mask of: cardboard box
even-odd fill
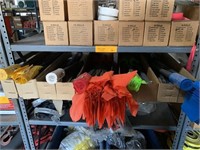
[[[158,98],[157,96],[158,101],[165,102],[171,102],[182,103],[184,100],[184,95],[185,93],[175,86],[175,85],[163,83],[159,83],[158,94]],[[166,54],[159,54],[160,61],[161,59],[163,63],[164,63],[170,68],[171,68],[182,75],[192,80],[195,80],[195,78],[184,68],[173,59],[170,55]]]
[[[120,0],[119,3],[119,20],[135,20],[140,21],[144,20],[145,16],[146,0]]]
[[[144,39],[143,46],[166,46],[168,45],[170,30],[170,24],[171,26],[170,22],[145,22],[145,26]]]
[[[72,21],[92,21],[94,18],[95,11],[94,0],[68,0],[68,12],[69,20]]]
[[[67,20],[67,1],[65,0],[38,0],[39,5],[40,15],[42,21],[63,21]]]
[[[188,20],[184,21],[174,21],[172,22],[171,31],[170,37],[169,46],[192,46],[195,42],[198,30],[199,25],[199,21],[193,21]]]
[[[9,98],[18,98],[18,91],[17,93],[16,87],[14,81],[10,79],[11,80],[5,80],[1,81],[1,84],[6,97]]]
[[[70,45],[84,45],[89,46],[93,45],[93,22],[89,21],[79,22],[74,21],[70,21],[68,22],[69,26],[69,33]]]
[[[148,21],[171,21],[172,17],[172,15],[174,7],[174,1],[176,0],[147,0],[146,13],[145,20]]]
[[[118,45],[118,38],[119,34],[118,27],[119,22],[117,21],[94,21],[94,41],[95,45]]]
[[[60,82],[56,84],[56,91],[57,95],[56,100],[66,100],[71,101],[73,96],[74,96],[75,92],[74,87],[73,89],[73,84],[72,82],[68,82],[64,83]]]
[[[143,44],[144,28],[144,22],[134,22],[130,21],[126,22],[124,21],[120,21],[119,24],[119,46],[142,46]]]
[[[48,45],[69,45],[68,32],[68,23],[66,22],[43,22],[44,30],[45,44]]]
[[[34,99],[39,98],[38,90],[36,84],[36,80],[34,79],[32,80],[31,80],[25,84],[19,84],[15,83],[16,85],[19,96],[25,99]]]

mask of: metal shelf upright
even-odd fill
[[[1,8],[1,5],[0,7],[0,41],[0,60],[2,64],[2,67],[5,67],[9,65],[14,64],[14,62],[13,58],[12,53],[10,50],[10,44],[7,32],[5,25],[3,16]],[[30,149],[29,142],[27,139],[27,135],[25,129],[25,127],[21,112],[19,108],[19,104],[16,98],[12,100],[13,101],[16,115],[3,116],[2,115],[0,119],[1,121],[0,125],[2,126],[13,125],[19,125],[20,131],[21,136],[24,144],[24,148],[26,149]]]

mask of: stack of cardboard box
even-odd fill
[[[84,45],[89,46],[93,45],[93,22],[95,15],[95,13],[94,0],[68,0],[68,9],[69,23],[68,21],[69,27],[69,33],[70,45]]]
[[[118,0],[117,9],[119,9],[119,20],[115,21],[93,21],[96,19],[97,7],[95,0],[39,0],[40,14],[44,25],[45,41],[46,45],[78,45],[82,46],[101,45],[137,46],[191,46],[194,44],[199,24],[199,22],[184,18],[181,20],[171,21],[174,8],[175,0]]]
[[[43,23],[44,30],[45,42],[46,45],[69,45],[68,32],[68,25],[66,21],[67,21],[67,1],[63,0],[39,0],[40,16]]]

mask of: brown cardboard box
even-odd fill
[[[43,22],[44,30],[45,44],[48,45],[69,45],[68,32],[68,23],[66,22]]]
[[[117,21],[94,21],[94,41],[95,45],[118,45],[118,34],[119,36],[118,26],[119,22]]]
[[[172,19],[172,15],[174,6],[174,1],[176,0],[147,0],[146,13],[145,20],[150,21],[170,21]]]
[[[95,15],[94,10],[95,6],[94,8],[94,0],[68,0],[68,10],[69,20],[72,21],[91,21],[93,20]]]
[[[145,26],[144,39],[143,46],[167,46],[168,44],[169,37],[170,31],[170,22],[145,22]]]
[[[40,0],[38,1],[39,5],[40,15],[42,21],[63,21],[67,20],[67,1],[65,0]]]
[[[145,15],[146,1],[147,0],[120,0],[119,3],[119,20],[135,20],[140,21],[144,20]]]
[[[60,82],[56,84],[56,88],[57,98],[55,99],[60,100],[67,100],[71,101],[73,96],[74,96],[75,92],[74,88],[73,87],[73,83],[71,82],[64,83]]]
[[[189,21],[174,21],[172,22],[171,31],[170,37],[169,46],[192,46],[195,42],[198,29],[199,25],[199,21],[193,21],[187,20]]]
[[[119,46],[142,46],[143,42],[144,30],[144,22],[134,22],[130,21],[124,22],[126,21],[120,21],[119,24]]]
[[[18,92],[17,92],[15,84],[13,80],[5,80],[1,81],[1,84],[6,97],[9,98],[18,98]]]
[[[56,90],[55,85],[51,85],[46,82],[43,82],[37,81],[37,85],[39,96],[41,99],[52,99],[52,100],[56,99]]]
[[[16,85],[19,96],[25,99],[28,99],[39,98],[38,90],[36,84],[36,80],[34,79],[32,80],[31,80],[25,84],[19,84],[15,83]]]
[[[86,21],[82,22],[84,21],[79,22],[75,21],[70,21],[68,22],[69,26],[69,33],[70,45],[84,45],[89,46],[93,45],[93,22],[90,21]]]
[[[184,99],[184,92],[182,91],[174,85],[171,84],[159,83],[158,94],[157,100],[163,102],[173,102],[182,103]],[[159,54],[159,57],[162,61],[164,63],[170,68],[171,68],[182,75],[192,80],[196,80],[195,79],[190,73],[174,60],[170,55],[166,54]]]

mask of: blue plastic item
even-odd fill
[[[190,120],[190,121],[194,122],[198,124],[200,123],[200,116],[199,112],[200,108],[200,99],[199,95],[200,89],[200,81],[195,81],[193,85],[193,89],[191,91],[187,92],[186,96],[185,97],[184,102],[181,107],[182,109],[186,114]]]
[[[171,73],[169,76],[169,81],[171,82],[180,88],[181,90],[186,91],[190,91],[193,87],[193,81],[177,73]]]

